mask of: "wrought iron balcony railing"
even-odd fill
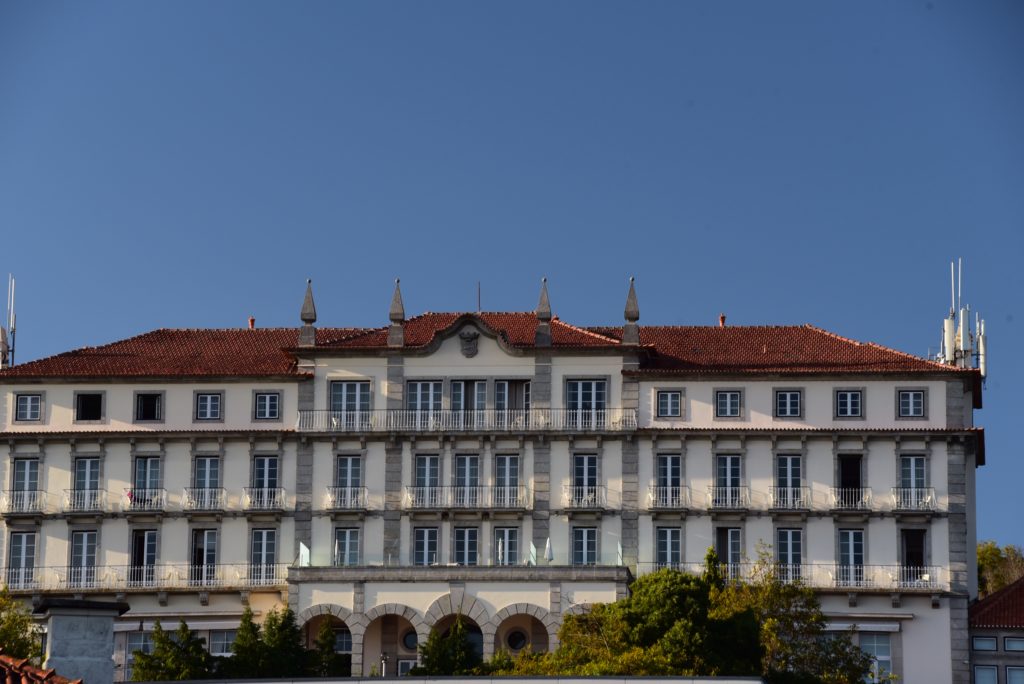
[[[865,565],[861,564],[805,563],[797,564],[777,563],[767,567],[753,563],[722,564],[720,568],[723,577],[728,580],[753,580],[758,573],[770,570],[776,579],[784,583],[799,583],[813,588],[873,591],[932,592],[948,590],[948,582],[944,579],[943,568],[935,566]],[[692,574],[701,575],[706,567],[701,562],[647,562],[638,564],[638,574],[645,574],[667,567]]]
[[[805,510],[811,508],[811,497],[809,488],[805,486],[797,487],[770,487],[769,493],[771,502],[771,508],[777,510]]]
[[[563,492],[564,500],[566,508],[575,509],[604,509],[607,505],[607,488],[603,485],[563,485]]]
[[[107,509],[107,493],[105,490],[93,489],[66,489],[64,492],[62,507],[63,512],[85,513],[102,512]]]
[[[227,499],[225,490],[222,488],[211,488],[191,487],[184,490],[182,498],[182,507],[188,511],[219,511],[225,509]]]
[[[326,487],[327,495],[326,506],[328,510],[363,510],[367,508],[367,487]]]
[[[46,492],[39,490],[6,490],[0,497],[0,511],[6,514],[35,514],[44,512],[46,500]]]
[[[871,509],[872,501],[872,490],[868,488],[845,488],[837,487],[831,489],[832,510],[867,511]]]
[[[285,492],[284,488],[278,487],[269,488],[255,487],[248,487],[244,489],[243,502],[243,506],[246,511],[280,511],[284,509],[285,505]]]
[[[745,486],[722,487],[716,486],[712,486],[708,488],[708,506],[712,509],[726,509],[733,510],[750,508],[750,494],[749,487]]]
[[[28,568],[5,568],[2,575],[11,591],[86,592],[119,591],[208,590],[285,585],[288,570],[284,564],[177,564],[155,563],[151,564],[119,566],[59,566]]]
[[[126,512],[162,512],[166,506],[166,490],[161,488],[125,488],[121,500],[121,511]]]
[[[533,408],[524,409],[463,411],[453,410],[422,410],[392,409],[359,411],[304,410],[298,412],[296,430],[306,432],[553,432],[614,432],[631,431],[637,429],[637,411],[633,409],[614,408],[582,410]]]
[[[914,488],[898,487],[891,490],[893,509],[899,511],[936,511],[936,498],[934,488]]]
[[[690,491],[688,486],[649,486],[649,507],[652,509],[666,509],[671,510],[686,509],[690,507]]]
[[[507,510],[528,508],[531,504],[527,488],[523,486],[481,486],[472,486],[406,487],[405,507],[412,509],[436,509],[441,508],[464,509],[503,509]]]

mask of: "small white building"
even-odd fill
[[[117,623],[117,659],[127,674],[132,649],[144,647],[155,619],[172,626],[180,616],[207,637],[211,652],[226,653],[245,604],[260,616],[276,606],[291,605],[311,642],[324,619],[336,626],[338,649],[352,653],[353,674],[414,665],[417,644],[460,612],[468,617],[483,651],[553,648],[562,615],[626,595],[630,579],[664,565],[698,570],[708,547],[715,547],[728,573],[741,577],[766,544],[785,575],[818,589],[833,630],[856,628],[858,643],[905,682],[968,682],[967,604],[976,595],[974,469],[984,463],[983,432],[974,426],[973,411],[981,406],[980,372],[850,340],[811,326],[642,326],[631,285],[622,327],[578,327],[552,316],[545,285],[536,312],[430,313],[406,319],[397,286],[387,326],[373,329],[317,328],[311,289],[307,291],[299,329],[156,330],[101,347],[81,349],[0,370],[3,579],[14,593],[31,600],[47,595],[120,598],[132,607]]]

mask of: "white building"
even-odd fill
[[[972,419],[981,402],[979,372],[845,339],[815,327],[638,327],[639,311],[631,285],[622,327],[581,328],[552,317],[545,285],[537,311],[526,313],[429,313],[406,320],[397,286],[386,328],[317,330],[311,290],[307,290],[299,329],[159,330],[101,347],[82,349],[0,370],[0,417],[7,456],[1,461],[4,577],[11,590],[29,600],[49,594],[124,598],[132,607],[118,622],[117,660],[144,643],[155,618],[173,625],[179,617],[206,634],[212,651],[225,652],[246,603],[260,616],[275,606],[291,605],[312,640],[322,619],[336,624],[339,648],[351,650],[354,673],[369,673],[386,653],[390,668],[407,669],[432,626],[448,624],[457,611],[471,618],[487,656],[498,647],[551,649],[563,614],[626,595],[631,578],[663,565],[696,568],[713,545],[731,573],[743,574],[762,543],[770,545],[785,574],[817,588],[834,630],[856,625],[859,642],[905,682],[968,682],[967,603],[975,593],[974,469],[984,462],[983,435]]]

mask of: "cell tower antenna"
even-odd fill
[[[14,365],[15,340],[16,336],[15,291],[15,280],[12,274],[9,274],[5,318],[4,322],[0,326],[0,367],[6,368]]]

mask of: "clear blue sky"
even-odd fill
[[[305,279],[312,276],[322,325],[385,324],[393,277],[401,275],[407,311],[473,309],[480,279],[485,310],[532,310],[542,274],[549,276],[554,312],[580,325],[620,322],[629,275],[636,275],[643,323],[713,324],[723,310],[735,324],[814,323],[845,335],[921,354],[937,345],[948,304],[948,261],[965,256],[965,299],[987,317],[992,362],[980,423],[987,427],[989,464],[979,472],[979,534],[1006,543],[1024,544],[1022,424],[1024,252],[1024,3],[1014,1],[798,2],[49,2],[2,0],[0,11],[0,271],[18,276],[19,362],[160,327],[242,326],[252,313],[260,326],[296,325]]]

